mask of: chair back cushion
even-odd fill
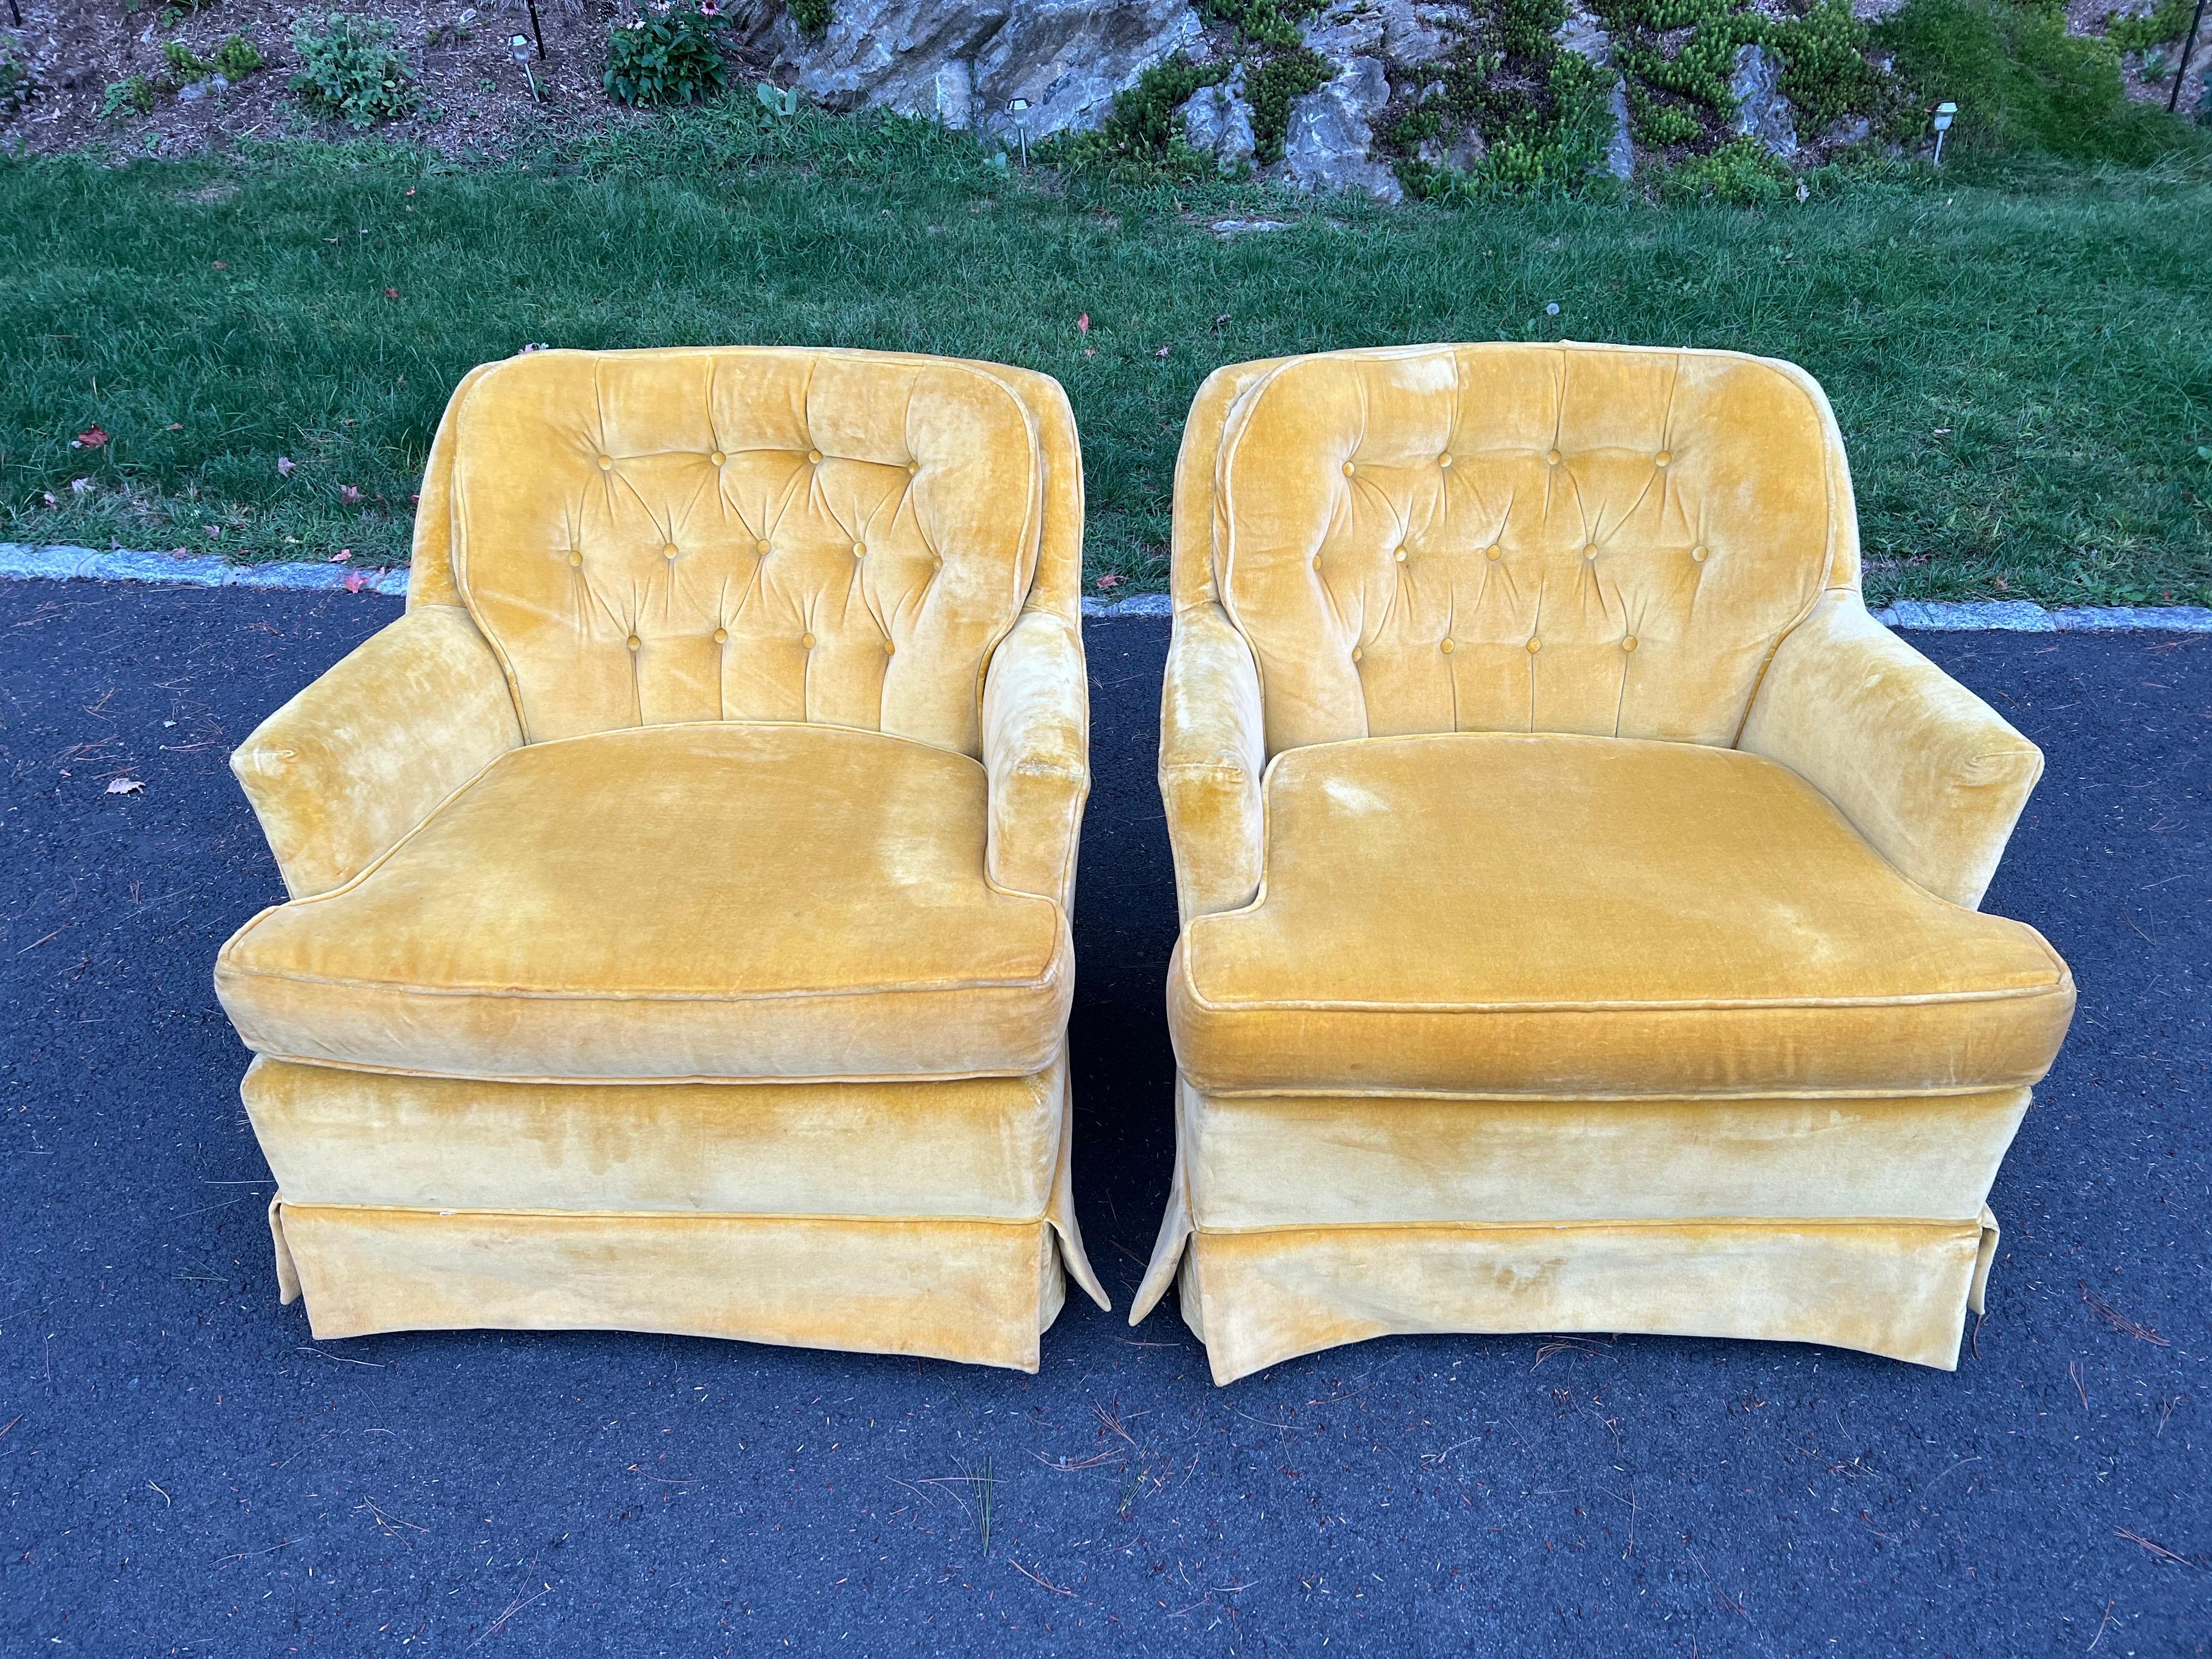
[[[506,667],[527,742],[644,726],[714,720],[817,722],[881,731],[976,755],[981,683],[990,653],[1024,607],[1037,569],[1043,478],[1036,425],[1022,398],[976,365],[919,356],[778,347],[607,352],[544,351],[488,367],[465,386],[450,414],[450,562],[454,588]]]
[[[1574,732],[1732,744],[1767,657],[1826,586],[1857,581],[1856,521],[1840,441],[1819,386],[1794,366],[1728,353],[1567,345],[1469,344],[1339,353],[1285,360],[1251,382],[1228,410],[1212,473],[1212,586],[1255,653],[1263,688],[1267,751],[1358,737],[1477,731]]]

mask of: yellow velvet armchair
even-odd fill
[[[1224,1383],[1286,1358],[1391,1332],[1623,1331],[1814,1340],[1950,1369],[1996,1247],[1986,1193],[2075,1005],[2068,968],[2033,928],[1976,909],[2042,764],[2039,751],[1993,711],[1870,617],[1862,601],[1856,516],[1842,442],[1821,389],[1794,366],[1721,352],[1486,343],[1347,352],[1224,368],[1198,393],[1182,447],[1174,500],[1174,630],[1164,690],[1159,765],[1183,926],[1169,974],[1179,1150],[1170,1204],[1133,1323],[1179,1280],[1181,1309]]]
[[[1083,483],[1073,422],[1056,381],[1002,366],[848,350],[727,349],[533,355],[477,368],[456,390],[428,459],[406,613],[270,718],[233,756],[292,896],[250,920],[221,950],[216,985],[252,1059],[242,1094],[280,1190],[269,1212],[283,1299],[304,1295],[315,1335],[465,1327],[623,1328],[945,1358],[1032,1370],[1070,1275],[1103,1306],[1069,1203],[1070,901],[1088,771],[1086,688],[1079,609]]]

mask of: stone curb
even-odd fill
[[[137,580],[207,586],[243,586],[313,591],[344,590],[351,578],[354,591],[404,595],[409,567],[357,569],[341,564],[280,562],[249,566],[234,565],[219,556],[0,543],[0,579]],[[1873,614],[1892,629],[1931,631],[2172,631],[2212,633],[2212,607],[2152,606],[2048,609],[2027,601],[1948,602],[1899,600]],[[1173,603],[1166,594],[1146,593],[1114,603],[1086,596],[1080,603],[1085,617],[1171,617]]]
[[[257,565],[236,565],[219,556],[122,550],[103,551],[73,546],[44,546],[0,542],[0,579],[77,579],[143,581],[206,586],[239,586],[301,590],[345,590],[353,578],[353,591],[404,594],[409,568],[356,568],[345,564],[279,562]]]

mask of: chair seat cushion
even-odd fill
[[[1283,751],[1267,774],[1264,880],[1253,904],[1191,921],[1169,975],[1171,1024],[1181,1067],[1196,1086],[1212,1091],[1384,1091],[1572,1096],[1963,1091],[2034,1082],[2047,1070],[2069,1021],[2075,991],[2066,966],[2033,928],[1941,901],[1892,869],[1823,796],[1778,763],[1720,747],[1583,736],[1470,733],[1355,740]]]
[[[518,1080],[1021,1075],[1044,1069],[1057,1053],[1072,993],[1072,950],[1064,914],[1050,900],[996,890],[985,879],[986,775],[975,759],[908,739],[823,725],[693,724],[623,730],[522,747],[499,758],[362,875],[335,891],[264,910],[228,942],[217,962],[217,990],[247,1045],[270,1056],[404,1073]]]

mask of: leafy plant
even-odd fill
[[[832,15],[832,0],[787,0],[786,11],[795,25],[805,34],[818,35],[826,30]]]
[[[1850,0],[1820,0],[1805,17],[1766,23],[1762,32],[1765,42],[1783,58],[1782,90],[1801,114],[1800,131],[1820,132],[1847,115],[1876,113],[1883,101],[1882,79],[1866,56],[1872,41],[1869,29],[1855,16]]]
[[[1790,177],[1759,140],[1748,137],[1736,139],[1705,156],[1692,159],[1668,171],[1661,182],[1662,199],[1676,202],[1711,202],[1732,205],[1752,205],[1777,201],[1784,195]]]
[[[211,61],[215,71],[234,83],[259,70],[264,64],[263,55],[250,37],[241,33],[234,33],[223,40],[216,48]]]
[[[1966,154],[1996,157],[2035,149],[2072,159],[2144,163],[2179,142],[2179,130],[2161,112],[2129,103],[2120,76],[2118,49],[2110,40],[2071,35],[2057,0],[1911,0],[1878,27],[1875,38],[1894,52],[1899,70],[1927,103],[1941,99],[1957,102],[1960,115],[1950,142]]]
[[[1213,20],[1231,25],[1242,38],[1259,46],[1284,49],[1299,48],[1303,41],[1303,21],[1321,8],[1322,0],[1203,0],[1201,9]]]
[[[1073,170],[1136,179],[1151,176],[1194,179],[1212,167],[1212,161],[1188,148],[1176,119],[1176,112],[1201,88],[1220,83],[1231,72],[1226,61],[1197,65],[1178,53],[1143,73],[1135,84],[1117,95],[1104,122],[1089,132],[1056,137],[1040,148],[1044,159]]]
[[[781,88],[769,82],[763,82],[755,86],[757,100],[772,114],[784,119],[790,119],[796,115],[799,107],[800,92],[797,87]]]
[[[8,51],[0,50],[0,113],[11,113],[27,107],[36,90],[36,80],[31,69]]]
[[[2148,14],[2107,13],[2106,39],[2122,53],[2141,52],[2180,40],[2188,31],[2194,12],[2193,0],[2162,0]]]
[[[182,85],[196,81],[213,72],[213,65],[198,58],[181,41],[171,40],[163,44],[161,50],[166,66],[166,73],[174,84]]]
[[[1301,46],[1272,56],[1248,76],[1248,100],[1251,106],[1256,161],[1263,166],[1281,160],[1287,135],[1291,102],[1322,87],[1331,76],[1331,64],[1318,53]]]
[[[634,106],[700,102],[722,91],[726,84],[726,71],[718,38],[721,25],[719,16],[702,11],[693,0],[676,4],[661,3],[611,30],[604,83],[609,96],[618,103]]]
[[[149,113],[155,106],[155,91],[151,82],[144,75],[134,75],[106,85],[98,113],[102,119],[118,119],[127,113]]]
[[[390,45],[396,28],[391,21],[333,11],[319,22],[303,16],[294,22],[290,37],[301,66],[289,79],[289,89],[311,109],[343,119],[358,131],[415,110],[420,99],[404,56]]]
[[[1695,143],[1705,135],[1705,125],[1692,110],[1682,105],[1659,101],[1640,82],[1630,82],[1626,87],[1632,131],[1635,143],[1655,149]]]

